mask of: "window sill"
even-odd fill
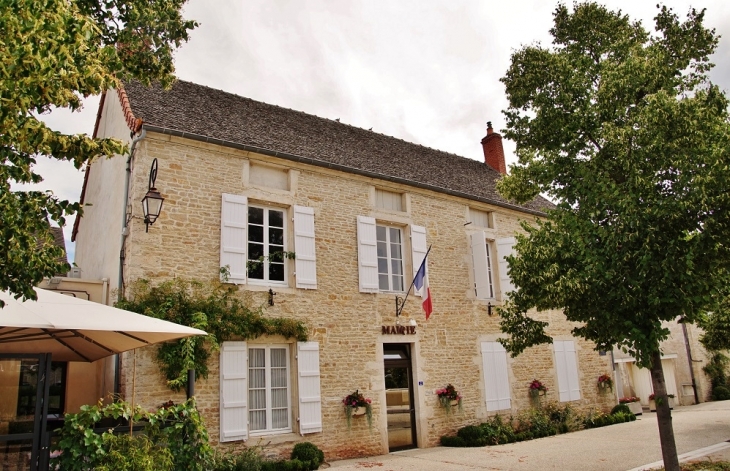
[[[249,440],[266,439],[267,444],[274,445],[284,444],[297,442],[301,441],[302,437],[296,433],[290,432],[270,432],[272,433],[249,434]]]

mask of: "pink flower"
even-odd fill
[[[367,398],[369,399],[366,399],[366,402],[369,404],[371,404],[371,399]]]

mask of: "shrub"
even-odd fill
[[[727,387],[723,386],[717,386],[713,388],[712,395],[712,399],[717,401],[726,400],[730,399],[730,391]]]
[[[292,460],[298,460],[304,463],[309,463],[308,469],[317,470],[324,461],[324,453],[315,445],[309,442],[302,442],[295,445],[290,456]]]
[[[465,440],[458,436],[441,436],[441,442],[442,446],[453,447],[467,447]]]
[[[260,452],[261,447],[247,447],[242,450],[235,452],[228,453],[218,458],[215,462],[210,471],[261,471],[263,459]]]
[[[615,405],[611,411],[612,415],[617,413],[620,412],[625,413],[630,415],[631,411],[627,405],[622,403],[622,404]]]

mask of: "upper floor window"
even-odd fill
[[[249,205],[248,210],[248,254],[247,273],[249,278],[253,280],[260,280],[272,282],[284,282],[286,274],[285,265],[286,258],[284,254],[285,248],[285,223],[284,210],[271,208],[259,207]]]
[[[381,209],[404,212],[403,198],[403,194],[379,189],[375,188],[375,207]]]
[[[220,267],[226,267],[227,275],[226,282],[241,284],[246,283],[248,278],[259,284],[269,284],[284,285],[288,283],[287,267],[293,263],[285,255],[295,254],[293,265],[297,288],[310,289],[317,289],[314,208],[294,205],[290,209],[253,204],[249,205],[247,197],[242,195],[222,194],[221,217]],[[293,241],[287,240],[287,219],[293,215]]]
[[[404,280],[402,234],[401,228],[378,225],[376,227],[377,243],[378,265],[379,287],[381,291],[403,291]]]

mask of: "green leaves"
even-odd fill
[[[564,4],[556,8],[552,47],[528,46],[514,53],[511,66],[503,79],[509,99],[506,136],[516,141],[519,162],[497,187],[508,198],[523,202],[543,192],[559,203],[546,219],[524,227],[527,237],[519,237],[509,271],[518,290],[503,307],[502,331],[512,335],[504,344],[514,354],[550,339],[545,334],[545,324],[527,316],[529,310],[563,309],[568,321],[577,322],[572,334],[594,341],[603,351],[619,345],[646,367],[668,333],[661,323],[682,316],[691,323],[717,299],[730,259],[726,242],[730,233],[730,199],[725,190],[730,186],[730,134],[727,97],[707,79],[708,59],[719,39],[701,24],[705,13],[691,10],[683,22],[666,7],[658,10],[655,35],[621,14],[594,3],[575,4],[572,13]]]
[[[121,142],[109,139],[95,139],[85,135],[67,135],[48,129],[37,117],[55,107],[78,110],[83,97],[99,94],[125,80],[137,79],[147,83],[156,80],[168,86],[174,81],[172,52],[185,41],[196,23],[182,18],[180,12],[185,0],[145,1],[53,0],[0,0],[0,31],[4,32],[0,52],[0,208],[3,218],[0,254],[0,289],[8,290],[24,298],[34,298],[32,287],[44,278],[69,270],[53,260],[60,256],[60,251],[47,245],[49,221],[64,226],[66,217],[78,213],[79,206],[43,193],[10,192],[13,183],[40,183],[43,177],[34,172],[35,156],[44,155],[70,162],[78,169],[95,157],[121,154],[127,150]]]
[[[157,358],[168,381],[167,386],[175,392],[187,386],[187,370],[194,367],[197,377],[208,378],[208,361],[212,351],[217,351],[221,342],[234,338],[251,339],[264,335],[280,335],[300,341],[307,341],[307,329],[303,323],[293,319],[264,317],[262,307],[252,308],[238,296],[236,288],[216,281],[204,282],[177,278],[154,287],[145,280],[139,280],[132,285],[130,298],[121,300],[116,307],[208,331],[208,337],[191,337],[159,345]]]

